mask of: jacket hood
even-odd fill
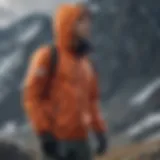
[[[83,7],[81,5],[65,4],[61,6],[60,6],[56,13],[54,24],[55,33],[56,39],[56,45],[62,49],[69,49],[67,48],[71,47],[71,43],[73,43],[74,39],[74,28],[76,23],[81,16],[83,12]]]

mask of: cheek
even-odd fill
[[[77,35],[85,37],[88,37],[90,35],[91,27],[90,21],[83,20],[85,21],[79,21],[76,26],[75,29],[76,27],[76,31]]]
[[[89,25],[87,24],[82,24],[79,29],[79,30],[81,34],[85,34],[89,33],[90,29]]]

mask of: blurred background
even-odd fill
[[[109,124],[110,135],[113,146],[128,144],[145,141],[160,139],[160,50],[160,0],[106,0],[84,0],[93,10],[93,42],[95,46],[95,52],[92,57],[97,66],[100,77],[101,93],[101,103],[104,111],[104,115]],[[70,2],[75,3],[83,0],[5,0],[0,0],[0,129],[0,136],[11,136],[22,133],[27,134],[28,128],[20,101],[20,91],[22,88],[23,77],[28,63],[28,59],[35,49],[44,43],[51,43],[52,39],[51,22],[51,17],[59,4],[66,2]],[[54,44],[54,36],[53,41]]]

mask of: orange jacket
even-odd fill
[[[100,114],[99,109],[99,97],[96,77],[91,65],[86,57],[78,59],[73,54],[68,52],[66,48],[67,48],[72,38],[73,27],[81,12],[80,7],[76,6],[68,5],[63,5],[57,13],[55,22],[56,42],[58,50],[58,60],[56,70],[56,75],[50,80],[48,80],[49,76],[48,76],[51,65],[50,62],[51,60],[50,47],[46,46],[43,46],[35,52],[31,58],[31,60],[27,74],[25,79],[23,99],[26,112],[31,121],[33,127],[38,134],[40,134],[43,132],[48,132],[52,133],[59,139],[66,140],[83,139],[87,137],[89,127],[92,126],[93,131],[102,132],[105,130],[104,123]]]

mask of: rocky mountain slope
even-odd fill
[[[93,59],[97,65],[100,76],[100,80],[102,97],[102,106],[107,113],[107,117],[109,121],[111,133],[117,134],[124,132],[130,136],[134,140],[141,139],[141,137],[147,137],[156,131],[157,132],[160,124],[158,120],[151,128],[145,122],[145,125],[148,130],[144,130],[137,132],[137,128],[143,121],[148,122],[148,117],[152,120],[155,116],[154,112],[159,113],[159,75],[160,69],[159,65],[160,59],[159,51],[160,33],[160,25],[159,12],[160,2],[157,0],[152,1],[148,0],[104,0],[96,1],[89,2],[96,4],[98,10],[94,13],[93,18],[94,27],[93,28],[93,42],[95,45],[95,51],[92,56]],[[23,122],[24,118],[22,106],[20,103],[20,92],[23,78],[29,57],[38,46],[43,43],[51,43],[52,39],[51,34],[51,16],[43,12],[32,12],[15,21],[7,27],[0,29],[0,92],[0,125],[7,121],[12,121]]]

